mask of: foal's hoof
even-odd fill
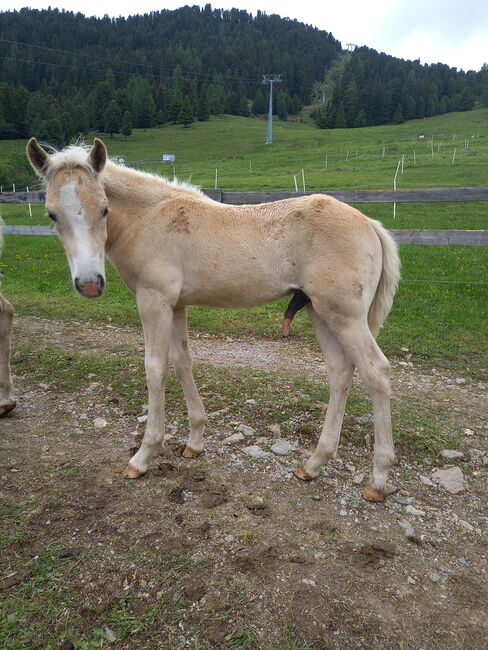
[[[135,479],[141,476],[141,472],[138,471],[134,466],[129,463],[125,469],[123,473],[123,477],[129,479]]]
[[[16,407],[16,403],[14,400],[13,402],[5,405],[0,406],[0,417],[4,417],[5,416]]]
[[[201,453],[201,452],[195,450],[188,446],[185,446],[185,448],[182,454],[182,456],[186,458],[191,459],[198,457]]]
[[[371,502],[382,502],[385,500],[386,496],[385,492],[382,492],[370,486],[366,486],[362,493],[363,498]]]
[[[309,481],[313,480],[314,477],[310,476],[303,468],[304,467],[300,466],[295,469],[294,474],[297,478],[303,481]]]

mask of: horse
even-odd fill
[[[201,305],[228,308],[256,306],[302,291],[319,346],[326,356],[330,396],[324,424],[314,453],[294,471],[297,478],[306,481],[317,477],[323,464],[336,456],[345,407],[355,368],[372,398],[375,426],[374,458],[371,477],[362,494],[369,501],[384,501],[388,472],[395,459],[390,414],[390,364],[374,340],[391,308],[401,269],[397,247],[391,235],[378,223],[352,207],[326,195],[316,194],[256,205],[229,206],[214,201],[194,186],[117,165],[108,160],[105,144],[96,137],[92,146],[71,146],[49,155],[32,137],[27,144],[27,157],[46,187],[46,208],[66,253],[74,287],[84,298],[99,298],[105,289],[105,255],[135,298],[143,327],[145,369],[148,394],[148,415],[142,444],[122,473],[127,479],[135,479],[147,472],[151,457],[158,454],[164,441],[164,387],[171,360],[186,400],[190,432],[182,456],[195,459],[203,450],[203,433],[207,417],[193,378],[187,327],[187,305]]]
[[[17,406],[13,394],[13,389],[10,365],[10,355],[12,324],[14,313],[13,307],[0,292],[0,417],[4,417]],[[3,242],[2,222],[0,218],[0,254],[2,250]]]

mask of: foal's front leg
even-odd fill
[[[148,394],[148,414],[145,433],[140,447],[136,454],[131,458],[124,472],[124,477],[132,479],[137,478],[146,472],[150,458],[160,450],[164,437],[164,393],[165,383],[168,372],[168,357],[173,317],[173,309],[159,292],[147,289],[136,292],[137,303],[143,326],[145,343],[145,365]]]
[[[12,384],[10,370],[10,345],[13,316],[13,309],[10,303],[0,294],[0,417],[4,416],[16,407],[16,403],[12,393]]]

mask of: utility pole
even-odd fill
[[[320,86],[320,87],[322,91],[322,105],[326,104],[325,103],[325,99],[326,91],[329,87],[329,85],[325,83],[321,83]]]
[[[272,144],[272,125],[273,93],[273,83],[282,83],[281,75],[275,74],[273,75],[263,75],[262,84],[269,84],[270,88],[269,99],[268,122],[267,133],[267,137],[266,144]]]

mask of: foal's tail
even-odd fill
[[[391,308],[400,277],[400,260],[397,245],[390,233],[377,221],[370,219],[372,225],[381,242],[382,248],[382,271],[375,295],[369,309],[368,318],[368,324],[371,331],[376,338]]]

